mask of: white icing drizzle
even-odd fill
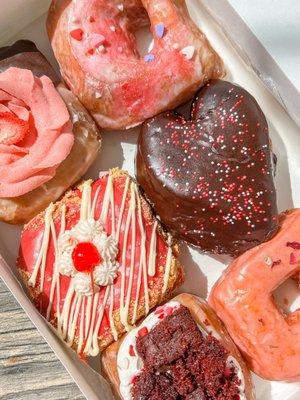
[[[138,211],[138,219],[139,227],[141,235],[141,250],[140,255],[139,266],[136,296],[134,306],[133,316],[131,321],[132,325],[136,322],[137,318],[138,304],[140,294],[142,278],[143,273],[144,287],[144,292],[145,312],[146,316],[149,311],[149,301],[148,280],[147,276],[146,255],[146,236],[142,218],[141,201],[137,191],[137,187],[135,185],[135,192],[137,197]]]
[[[170,274],[172,262],[172,238],[170,234],[169,233],[167,241],[168,245],[168,249],[166,261],[165,271],[164,276],[164,280],[163,285],[162,294],[165,294],[166,290],[167,290]]]
[[[109,312],[109,316],[110,326],[113,336],[114,340],[117,341],[118,339],[118,333],[116,329],[115,324],[113,317],[114,301],[114,287],[112,284],[111,289],[110,303]]]
[[[57,234],[53,218],[55,207],[52,203],[46,210],[44,218],[44,230],[41,243],[41,247],[29,281],[29,285],[36,287],[38,276],[40,289],[44,290],[45,273],[49,244],[51,238],[54,247],[55,259],[46,316],[49,321],[53,316],[53,306],[56,305],[57,331],[69,346],[73,346],[75,340],[78,340],[78,353],[82,353],[89,355],[96,355],[99,351],[98,336],[103,320],[105,309],[108,309],[110,329],[115,341],[119,337],[114,320],[115,295],[120,296],[120,320],[126,330],[130,331],[137,319],[141,297],[144,297],[145,314],[149,313],[149,300],[148,279],[156,274],[157,228],[157,221],[153,224],[148,255],[146,248],[147,240],[145,224],[143,218],[142,207],[137,185],[127,176],[125,180],[119,212],[117,221],[114,194],[114,181],[113,174],[109,173],[105,189],[99,220],[94,219],[100,191],[103,186],[99,185],[92,200],[92,180],[82,183],[81,190],[80,219],[70,230],[66,230],[66,205],[61,206],[60,229]],[[72,254],[74,247],[81,241],[91,241],[97,248],[102,258],[101,264],[95,268],[92,274],[77,272],[72,262]],[[168,239],[169,248],[167,253],[165,271],[163,281],[163,291],[167,289],[172,259],[171,243]],[[61,274],[65,275],[70,277],[70,283],[61,305]],[[122,251],[120,255],[121,268],[115,260],[119,251],[119,242],[121,230],[123,235]],[[114,286],[114,281],[118,268],[121,275],[121,288],[117,291]],[[110,219],[111,235],[107,235],[104,229]],[[136,251],[138,229],[140,233],[140,252]],[[136,292],[133,298],[133,288],[134,278],[137,273],[137,285]],[[133,314],[129,321],[129,314],[133,302]]]
[[[43,291],[44,279],[44,275],[48,248],[49,244],[50,236],[50,223],[54,209],[53,202],[48,207],[45,212],[45,226],[42,243],[40,251],[36,262],[34,266],[33,271],[30,278],[28,282],[30,286],[35,287],[38,273],[40,270],[40,290]]]
[[[123,314],[125,323],[124,325],[127,331],[131,329],[131,325],[128,321],[130,303],[132,290],[133,280],[135,265],[135,259],[136,227],[136,198],[134,189],[134,185],[135,184],[131,183],[131,200],[130,204],[131,210],[131,258],[129,278],[125,306]]]
[[[156,233],[157,225],[158,225],[157,221],[155,221],[152,232],[150,244],[150,250],[149,261],[148,272],[149,276],[153,277],[155,275],[156,265],[156,246],[157,242],[156,237],[157,239]]]

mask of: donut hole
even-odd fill
[[[134,33],[136,40],[137,49],[139,53],[140,57],[144,57],[147,54],[151,52],[154,44],[154,39],[151,31],[150,30],[150,25],[139,28]]]
[[[300,308],[300,293],[299,284],[296,279],[290,278],[285,281],[273,292],[273,296],[275,303],[282,314],[286,316],[294,312]]]

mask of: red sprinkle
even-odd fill
[[[288,247],[290,247],[295,250],[300,250],[300,243],[295,241],[291,242],[287,242],[286,245]]]
[[[296,261],[296,257],[294,253],[291,253],[290,256],[290,263],[291,265],[296,264],[297,260]]]
[[[141,337],[142,337],[148,334],[148,330],[147,327],[145,327],[141,328],[138,332],[138,336]]]
[[[173,307],[167,306],[166,308],[165,306],[164,312],[166,316],[172,315],[174,310]]]
[[[135,356],[135,352],[132,344],[131,346],[130,344],[129,349],[129,355],[133,357]]]
[[[227,367],[226,367],[224,371],[224,374],[225,378],[228,378],[226,379],[230,378],[231,374],[232,376],[232,372],[231,368]]]
[[[165,309],[161,306],[160,306],[155,310],[154,314],[156,315],[161,314],[164,310]]]
[[[81,41],[83,37],[83,30],[79,28],[77,29],[76,29],[70,32],[71,37],[76,40],[79,41]]]
[[[280,264],[281,263],[281,259],[279,259],[275,261],[274,260],[271,266],[271,268],[275,267],[275,266]]]
[[[93,23],[94,21],[95,23],[95,18],[92,16],[89,17],[89,22]]]
[[[87,52],[88,54],[93,55],[95,51],[93,48],[89,49]]]
[[[133,384],[135,384],[136,381],[138,376],[137,375],[132,378],[130,383]]]

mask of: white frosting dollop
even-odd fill
[[[72,247],[71,249],[67,249],[67,251],[63,252],[57,260],[56,263],[58,270],[62,275],[69,276],[73,276],[76,274],[76,270],[73,264],[72,255]]]
[[[73,238],[70,231],[66,231],[59,236],[57,241],[58,245],[58,249],[60,253],[67,252],[65,251],[70,252],[73,250],[75,242],[74,243],[75,238]]]
[[[71,231],[73,236],[80,242],[87,242],[92,241],[99,235],[103,232],[103,228],[102,224],[98,221],[91,218],[87,220],[82,220],[77,223],[72,229]],[[104,234],[105,236],[106,238],[106,234]]]
[[[93,293],[91,276],[88,274],[80,272],[78,272],[74,275],[73,280],[73,286],[75,291],[80,294],[87,296],[91,296]]]
[[[105,260],[111,260],[115,259],[118,253],[118,245],[116,240],[113,235],[111,235],[104,240],[102,241],[100,250],[102,258]]]
[[[119,268],[119,264],[116,262],[106,261],[96,267],[95,268],[93,272],[94,281],[97,285],[102,286],[112,285],[117,275],[117,272]]]

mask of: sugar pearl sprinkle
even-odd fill
[[[248,227],[247,235],[251,235],[255,230],[269,222],[270,215],[268,209],[271,205],[270,198],[273,194],[270,185],[261,183],[272,169],[269,148],[258,136],[264,134],[268,128],[250,120],[245,114],[247,107],[247,100],[240,92],[234,97],[231,89],[228,93],[229,103],[219,103],[205,115],[201,115],[201,109],[206,106],[200,100],[193,105],[192,114],[199,112],[200,118],[190,121],[181,116],[166,112],[166,124],[164,128],[160,124],[155,125],[157,136],[152,138],[158,150],[156,154],[152,153],[147,155],[148,166],[165,186],[196,201],[202,200],[203,209],[196,208],[195,213],[199,218],[198,222],[199,232],[211,230],[211,236],[222,226],[236,225]],[[147,125],[151,129],[152,121]]]

